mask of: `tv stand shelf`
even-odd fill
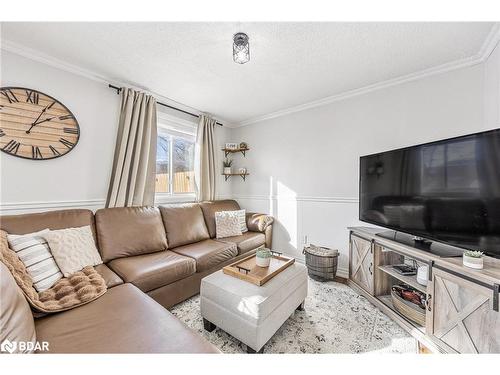
[[[376,297],[379,299],[379,300],[395,313],[402,319],[404,319],[407,323],[420,331],[420,332],[425,333],[425,327],[422,326],[416,323],[411,321],[402,315],[394,308],[391,295],[384,295]]]
[[[484,270],[475,270],[462,266],[462,257],[442,257],[411,245],[378,235],[384,229],[363,227],[351,227],[349,247],[350,251],[348,285],[357,291],[419,341],[421,345],[433,352],[446,353],[500,353],[500,259],[484,257]],[[405,284],[426,295],[425,324],[421,326],[403,315],[404,311],[398,313],[393,304],[391,294],[392,285]],[[396,264],[414,264],[427,265],[429,272],[427,276],[427,287],[418,283],[415,275],[409,276],[401,275],[392,266]]]
[[[378,269],[387,274],[420,291],[423,293],[427,293],[426,286],[419,284],[415,275],[413,276],[408,276],[400,274],[396,271],[390,265],[387,265],[383,266],[378,266]]]

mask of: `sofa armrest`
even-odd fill
[[[247,226],[249,231],[258,232],[265,232],[268,227],[273,224],[274,220],[272,216],[264,214],[256,213],[246,213],[246,220]]]

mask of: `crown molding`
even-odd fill
[[[478,54],[484,63],[490,56],[498,44],[500,40],[500,23],[495,23],[487,37],[484,42]]]
[[[145,87],[129,82],[121,81],[113,77],[109,77],[68,62],[61,60],[37,50],[32,49],[8,40],[0,39],[0,49],[44,64],[91,80],[97,82],[105,84],[111,84],[118,87],[128,87],[145,92],[152,95],[162,102],[189,112],[200,114],[205,112],[186,105],[164,96]],[[235,127],[233,124],[220,117],[214,116],[212,117],[228,127]]]
[[[469,67],[483,63],[491,54],[500,40],[500,23],[495,23],[481,47],[478,53],[472,56],[447,63],[423,70],[380,82],[356,89],[351,90],[306,103],[242,121],[235,125],[235,127],[242,127],[261,122],[267,120],[288,115],[294,113],[325,105],[378,90],[425,78],[431,76]]]
[[[375,91],[391,87],[443,73],[476,65],[484,62],[477,54],[470,57],[441,65],[421,71],[383,81],[357,89],[350,90],[346,92],[330,96],[317,100],[281,110],[239,122],[235,127],[241,127],[280,117],[318,107]]]

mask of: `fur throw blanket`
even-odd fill
[[[68,310],[82,305],[92,301],[98,298],[106,292],[107,288],[105,281],[99,273],[91,266],[86,267],[82,270],[59,280],[49,289],[42,292],[37,292],[33,286],[33,281],[26,268],[15,252],[9,248],[6,231],[0,230],[0,260],[5,264],[12,274],[16,282],[32,307],[36,312],[49,313],[58,312]]]

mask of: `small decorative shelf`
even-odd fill
[[[240,173],[222,174],[224,176],[225,180],[226,181],[227,181],[229,177],[234,176],[240,176],[245,182],[247,176],[249,175],[248,171],[247,173]]]
[[[230,153],[236,153],[241,152],[244,157],[246,157],[246,151],[250,150],[248,149],[250,148],[242,148],[232,149],[222,148],[223,153],[224,152],[226,158]]]

